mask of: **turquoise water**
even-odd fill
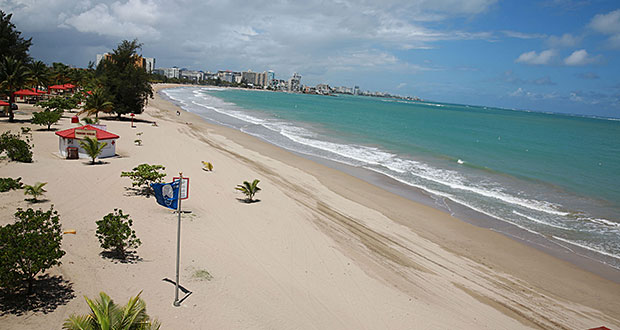
[[[225,89],[191,88],[165,89],[165,94],[189,111],[197,113],[210,121],[236,128],[287,149],[360,167],[384,174],[405,184],[429,192],[439,204],[446,199],[567,246],[578,246],[587,251],[589,256],[618,268],[620,264],[620,121],[462,105],[340,95],[336,97]]]

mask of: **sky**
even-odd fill
[[[360,86],[361,90],[381,91],[443,102],[540,111],[614,117],[620,117],[620,1],[574,0],[505,1],[495,0],[453,0],[291,1],[125,0],[113,1],[45,0],[0,0],[0,8],[7,13],[13,13],[12,21],[25,37],[32,37],[31,56],[46,63],[59,62],[85,68],[99,53],[110,52],[123,40],[137,39],[142,45],[142,56],[156,58],[156,67],[178,67],[205,71],[230,70],[275,71],[277,79],[287,79],[295,72],[302,74],[302,84],[311,85],[327,82],[331,86]]]

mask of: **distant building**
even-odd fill
[[[178,67],[173,67],[171,68],[159,68],[154,70],[154,72],[158,74],[163,75],[168,78],[180,78],[180,69],[179,71]]]
[[[179,72],[180,78],[191,80],[197,83],[203,80],[204,80],[204,73],[200,71],[186,70],[180,70]]]
[[[331,89],[329,85],[325,84],[319,84],[315,87],[316,93],[326,95],[331,93]]]
[[[144,62],[144,66],[143,66],[148,73],[153,73],[155,69],[155,58],[143,58]]]
[[[355,86],[353,92],[354,95],[360,95],[360,90],[359,86]]]
[[[257,83],[257,73],[250,70],[243,72],[241,72],[241,80],[242,82],[247,84],[256,85]]]
[[[225,81],[231,83],[233,82],[233,72],[232,72],[228,70],[221,70],[217,72],[217,76],[220,80]]]
[[[297,74],[299,73],[294,73],[292,77],[289,79],[288,86],[288,91],[291,92],[299,92],[300,90],[301,75]]]

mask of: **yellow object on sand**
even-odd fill
[[[66,234],[75,234],[78,232],[74,229],[69,229],[71,230],[67,230],[62,233]]]

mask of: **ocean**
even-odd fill
[[[163,94],[186,110],[197,114],[210,122],[234,128],[291,151],[379,173],[430,196],[437,207],[449,210],[451,203],[512,226],[583,256],[620,269],[620,120],[512,110],[477,106],[345,95],[325,96],[200,87],[164,89]]]

